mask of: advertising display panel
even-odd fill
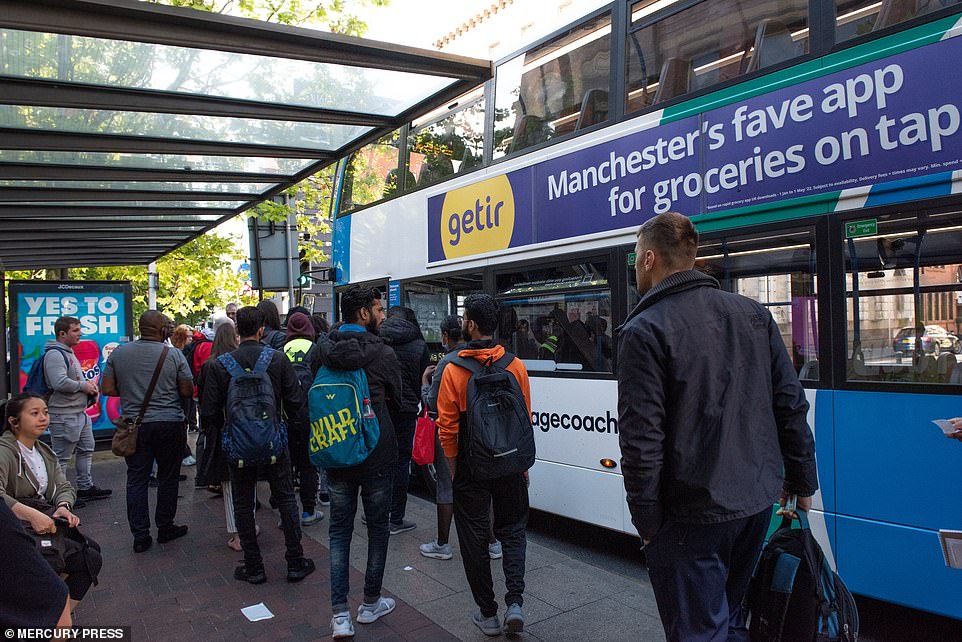
[[[947,61],[962,59],[962,38],[953,38],[692,115],[656,113],[640,131],[448,191],[428,199],[428,264],[593,234],[634,228],[658,213],[677,211],[702,219],[730,214],[741,209],[814,198],[826,202],[825,213],[844,196],[861,195],[867,207],[899,200],[948,195],[962,168],[962,122],[957,85],[930,71]]]
[[[86,379],[99,383],[102,370],[110,353],[120,344],[132,340],[132,296],[130,283],[126,281],[94,282],[70,281],[14,281],[9,284],[10,324],[11,390],[17,392],[21,390],[35,361],[41,357],[48,341],[54,339],[54,324],[61,316],[71,316],[80,319],[83,338],[73,350],[81,364]],[[98,395],[87,409],[87,414],[91,417],[95,438],[109,437],[113,431],[111,420],[120,415],[119,398]]]

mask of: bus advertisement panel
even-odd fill
[[[18,379],[11,388],[16,391],[21,390],[34,363],[43,354],[47,341],[54,339],[54,324],[61,316],[71,316],[80,319],[83,337],[73,351],[80,362],[86,379],[98,382],[103,368],[110,353],[120,344],[131,340],[132,332],[131,286],[128,281],[97,282],[64,281],[12,281],[9,286],[11,313],[11,372],[17,373]],[[111,435],[113,430],[112,420],[120,415],[119,399],[100,396],[86,410],[92,421],[95,437]]]
[[[845,198],[880,200],[885,193],[901,191],[913,198],[950,193],[954,173],[962,169],[962,121],[956,87],[930,71],[940,61],[962,59],[962,37],[950,39],[817,78],[702,113],[674,119],[663,110],[643,118],[643,130],[428,198],[428,263],[638,226],[651,216],[671,210],[703,214],[695,220],[731,214],[730,210],[779,202],[783,208],[795,200],[819,196],[828,211]]]

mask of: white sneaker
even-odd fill
[[[436,540],[419,546],[420,554],[425,557],[442,560],[450,560],[453,556],[450,545],[451,544],[439,545]]]
[[[332,637],[336,639],[341,638],[353,637],[355,632],[350,612],[346,611],[334,615],[331,621]]]
[[[197,464],[196,459],[193,455],[189,455],[182,460],[182,466],[193,466]]]
[[[381,596],[376,604],[370,605],[362,603],[359,607],[357,619],[359,623],[366,624],[375,622],[379,618],[392,612],[395,608],[396,604],[394,599]]]
[[[496,541],[488,545],[489,553],[489,557],[492,559],[498,559],[502,558],[503,554],[502,545],[500,541]]]

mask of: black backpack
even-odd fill
[[[189,368],[196,382],[196,380],[199,375],[199,369],[195,371],[194,358],[195,352],[198,346],[204,343],[211,343],[211,341],[205,337],[201,339],[196,339],[182,348],[182,352],[187,360]]]
[[[516,357],[506,352],[499,360],[482,363],[473,358],[454,355],[449,363],[465,368],[471,372],[466,391],[466,409],[461,421],[459,442],[463,460],[476,480],[489,480],[523,472],[531,467],[535,460],[535,447],[533,429],[524,394],[515,376],[505,369]]]
[[[798,511],[802,529],[792,529],[792,520],[785,516],[779,529],[771,536],[756,566],[746,597],[745,606],[750,615],[749,631],[751,642],[857,642],[859,623],[857,607],[851,594],[841,579],[831,568],[809,527],[808,517],[804,512]]]
[[[311,368],[312,351],[318,349],[315,344],[308,339],[293,339],[285,344],[283,352],[292,365],[298,380],[305,394],[305,399],[313,384],[314,378],[314,373]]]

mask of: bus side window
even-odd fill
[[[956,215],[922,221],[912,214],[896,215],[877,221],[877,235],[842,240],[846,260],[847,370],[849,380],[922,384],[950,384],[956,378],[962,356],[962,232],[959,228],[962,218]]]
[[[748,236],[712,237],[702,240],[695,267],[718,280],[721,288],[756,300],[769,311],[777,326],[786,350],[801,380],[819,380],[820,374],[818,351],[818,306],[816,284],[814,233],[809,229],[784,232],[777,237],[753,235]]]

